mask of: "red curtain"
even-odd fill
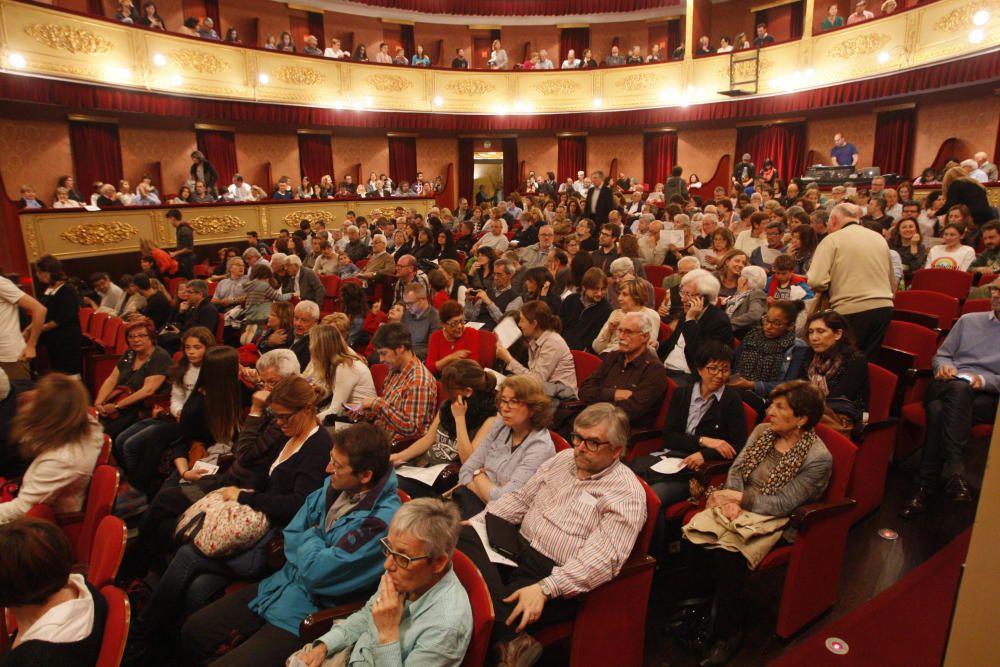
[[[875,78],[838,84],[792,94],[760,97],[710,104],[602,113],[539,114],[531,115],[449,114],[335,111],[330,109],[193,98],[50,80],[28,76],[0,73],[0,98],[59,106],[70,112],[94,112],[100,110],[118,113],[134,113],[235,123],[264,123],[302,127],[353,127],[405,131],[431,129],[440,132],[488,133],[493,132],[564,130],[568,127],[583,131],[631,127],[638,128],[697,121],[721,122],[796,113],[853,104],[874,102],[962,84],[968,85],[1000,79],[1000,50],[980,55]]]
[[[504,138],[502,141],[503,163],[503,188],[505,196],[518,190],[520,186],[520,180],[518,150],[517,138]]]
[[[736,155],[737,159],[745,153],[749,153],[752,160],[759,170],[765,159],[771,159],[776,167],[779,177],[785,182],[802,175],[804,169],[806,137],[806,124],[795,123],[766,126],[742,127],[737,129]]]
[[[412,57],[415,53],[415,48],[414,29],[412,25],[404,25],[406,24],[400,26],[400,33],[401,45],[405,52],[407,58],[412,60]]]
[[[405,180],[412,184],[417,172],[416,146],[414,137],[388,137],[389,165],[389,175],[395,185]]]
[[[997,136],[996,141],[994,152],[993,163],[996,164],[1000,161],[1000,122],[998,122]]]
[[[879,167],[883,174],[897,174],[909,177],[911,170],[911,162],[915,138],[916,112],[914,108],[879,113],[877,117],[874,143],[873,166]]]
[[[577,172],[581,170],[586,171],[586,136],[566,136],[558,138],[557,178],[561,184],[567,178],[576,179]]]
[[[457,175],[458,197],[464,197],[473,203],[474,171],[474,140],[470,138],[458,138],[458,171]]]
[[[326,45],[324,22],[324,17],[323,13],[313,12],[307,12],[307,25],[309,33],[317,38],[320,49],[324,49]]]
[[[669,176],[671,170],[677,161],[677,152],[678,138],[676,132],[659,132],[644,135],[643,154],[643,180],[651,189],[657,183],[663,183]]]
[[[198,150],[204,154],[206,158],[214,167],[218,175],[217,188],[221,190],[227,187],[232,181],[233,176],[238,172],[234,133],[225,131],[205,130],[196,130]]]
[[[92,183],[99,181],[116,184],[123,176],[122,159],[118,125],[110,123],[84,122],[73,121],[69,122],[71,151],[79,192],[90,195]]]
[[[570,49],[574,50],[576,58],[581,58],[584,50],[589,47],[590,39],[590,30],[586,27],[580,27],[576,28],[562,28],[560,34],[559,59],[564,60],[568,57],[568,53]],[[556,63],[557,68],[561,63]]]
[[[477,0],[471,3],[467,0],[359,0],[362,4],[393,9],[426,13],[489,16],[530,16],[534,15],[553,16],[629,12],[650,9],[658,9],[679,5],[681,0],[577,0],[569,5],[563,0]]]
[[[803,35],[804,25],[804,2],[799,1],[792,4],[790,8],[790,40],[796,40],[801,39]]]
[[[661,54],[664,60],[670,59],[673,52],[682,43],[684,38],[682,33],[680,20],[675,20],[667,22],[667,45],[665,53]]]
[[[205,13],[206,17],[212,18],[216,31],[220,36],[224,36],[225,32],[220,19],[220,9],[218,0],[204,0]]]
[[[308,176],[313,183],[319,183],[321,177],[328,174],[333,176],[333,159],[331,143],[331,136],[324,134],[311,134],[303,133],[298,135],[300,166],[300,172],[302,176]],[[335,177],[333,182],[338,182]]]

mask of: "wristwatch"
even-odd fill
[[[545,583],[544,579],[537,582],[546,599],[551,599],[551,593],[548,589]]]

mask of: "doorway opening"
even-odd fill
[[[479,205],[485,201],[494,205],[503,199],[503,158],[502,145],[500,140],[475,140],[473,150],[473,172],[474,180],[475,204]]]

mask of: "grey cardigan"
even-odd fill
[[[777,517],[789,516],[800,506],[819,500],[825,491],[831,477],[833,465],[832,456],[820,439],[808,452],[804,461],[796,476],[785,485],[777,495],[764,495],[752,491],[744,493],[742,507],[747,510],[760,514]],[[740,469],[748,447],[771,426],[765,423],[757,426],[750,435],[745,445],[734,461],[729,471],[725,488],[744,492],[744,482]]]

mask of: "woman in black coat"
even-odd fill
[[[202,152],[196,150],[191,153],[192,164],[190,171],[191,181],[196,183],[200,181],[205,184],[206,189],[214,194],[218,194],[217,188],[218,174],[214,166],[210,163]]]
[[[46,349],[51,370],[71,375],[79,375],[81,371],[81,360],[82,333],[79,317],[80,300],[77,290],[69,283],[59,260],[51,255],[45,255],[38,260],[35,267],[38,280],[47,287],[38,300],[47,308],[46,318],[39,341],[39,346]]]
[[[993,211],[989,203],[985,187],[977,181],[969,176],[962,167],[953,167],[946,172],[942,182],[943,198],[946,202],[935,212],[936,216],[946,215],[953,206],[965,204],[969,210],[974,222],[977,227],[982,225],[994,218]]]
[[[861,423],[869,392],[867,359],[864,354],[855,347],[848,323],[843,316],[831,309],[811,314],[807,320],[807,341],[810,347],[803,362],[804,377],[819,388],[824,394],[828,411],[832,411],[847,431]]]

